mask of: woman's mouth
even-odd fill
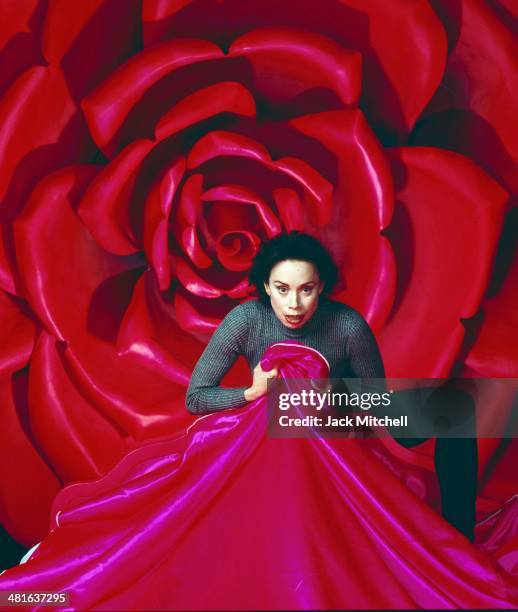
[[[284,315],[285,319],[286,320],[288,324],[293,325],[293,326],[300,325],[304,319],[304,315]]]

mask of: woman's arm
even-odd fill
[[[244,305],[240,305],[228,313],[215,332],[195,366],[186,395],[186,403],[188,411],[194,414],[203,414],[243,406],[248,401],[244,394],[247,387],[231,388],[218,387],[221,380],[239,356],[244,353],[249,326]]]

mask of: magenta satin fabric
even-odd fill
[[[402,482],[365,440],[339,439],[271,439],[266,432],[266,400],[261,398],[241,409],[201,416],[181,437],[161,440],[130,452],[108,475],[97,481],[71,485],[60,492],[53,503],[51,532],[26,563],[0,575],[0,590],[70,591],[72,609],[138,610],[161,609],[205,609],[448,608],[515,608],[518,603],[518,562],[516,526],[518,511],[514,500],[478,528],[479,541],[473,546]],[[277,364],[283,377],[326,377],[329,368],[319,352],[294,343],[272,344],[262,359],[263,368]]]

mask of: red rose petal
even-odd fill
[[[286,174],[297,181],[306,192],[309,202],[315,213],[315,222],[321,226],[329,221],[333,205],[332,196],[333,186],[311,166],[302,160],[290,157],[286,157],[272,162],[269,154],[265,147],[249,137],[222,131],[215,131],[207,134],[196,143],[189,153],[187,164],[189,168],[194,168],[216,157],[223,156],[239,156],[262,162],[265,166]]]
[[[380,233],[391,220],[393,208],[393,189],[391,172],[379,143],[359,110],[345,110],[317,114],[295,119],[289,122],[299,131],[318,140],[336,155],[338,166],[338,180],[333,198],[332,216],[328,225],[319,229],[319,237],[329,246],[345,276],[347,290],[337,295],[337,299],[342,299],[363,313],[376,332],[381,328],[389,313],[393,303],[395,280],[395,267],[390,243]]]
[[[215,250],[217,241],[222,234],[235,231],[240,231],[244,228],[255,232],[259,235],[266,235],[265,231],[255,207],[238,203],[233,203],[217,201],[208,203],[205,208],[203,217],[206,227],[203,232],[204,237],[207,233],[211,240],[211,254]]]
[[[0,319],[2,323],[0,330],[0,402],[2,406],[0,413],[0,458],[3,468],[0,483],[0,521],[13,537],[30,546],[46,534],[48,511],[52,499],[59,489],[60,484],[32,445],[32,441],[27,438],[25,416],[26,406],[21,393],[20,382],[26,388],[25,376],[12,378],[12,373],[24,367],[32,353],[35,336],[35,325],[20,309],[10,297],[0,291]],[[16,389],[18,407],[14,402],[13,393]],[[27,486],[19,487],[20,477]]]
[[[518,7],[516,4],[515,0],[489,0],[489,3],[492,9],[507,26],[512,30],[518,25]]]
[[[298,230],[302,231],[306,228],[306,224],[303,206],[298,195],[294,190],[286,188],[279,188],[272,191],[279,215],[286,231]]]
[[[236,301],[224,298],[209,301],[190,294],[183,287],[179,287],[174,293],[174,305],[176,321],[181,328],[196,334],[201,334],[205,337],[213,333],[226,315],[232,308],[238,305]],[[241,370],[242,375],[236,377],[231,374],[233,368],[228,372],[229,379],[226,374],[223,381],[234,380],[230,385],[237,386],[250,377],[250,371],[246,364],[246,360],[243,358],[238,360],[238,366]],[[254,291],[245,277],[234,289],[240,293],[232,297],[240,298],[255,299],[250,297]],[[230,296],[233,290],[227,292]]]
[[[0,376],[0,403],[2,407],[0,411],[0,460],[2,467],[2,477],[0,481],[0,523],[16,540],[29,547],[42,540],[48,534],[48,519],[52,500],[61,488],[61,484],[55,475],[35,449],[18,414],[27,415],[27,403],[18,393],[16,399],[13,395],[13,390],[21,385],[27,386],[26,375],[15,381],[9,376]]]
[[[146,44],[169,37],[188,36],[203,38],[230,45],[239,36],[260,26],[285,27],[311,33],[316,32],[333,40],[346,49],[359,51],[363,59],[363,102],[368,108],[368,115],[384,134],[403,138],[411,129],[437,88],[443,75],[447,51],[447,43],[443,25],[427,0],[394,0],[390,2],[367,2],[363,0],[323,0],[316,5],[314,0],[298,0],[294,2],[280,2],[276,0],[234,0],[194,2],[186,3],[175,0],[164,0],[145,12],[147,18],[142,25]],[[333,110],[327,104],[310,110]],[[281,65],[277,72],[282,75],[286,70]],[[303,108],[301,114],[309,112]]]
[[[41,53],[40,36],[45,13],[47,6],[37,0],[21,0],[17,2],[3,2],[0,15],[1,19],[0,28],[0,97],[9,86],[23,73],[34,66],[41,66],[47,64]]]
[[[76,327],[78,309],[87,307],[85,291],[87,287],[92,293],[98,283],[99,275],[109,267],[110,256],[102,251],[76,216],[67,198],[72,191],[77,190],[88,181],[96,170],[95,166],[65,169],[50,176],[38,185],[24,211],[17,220],[14,227],[17,259],[24,284],[26,296],[39,319],[58,339],[64,339],[69,330]],[[81,274],[82,292],[69,301],[63,298],[63,289],[77,285],[79,270]],[[65,262],[60,271],[61,278],[54,278],[54,264],[56,255]],[[75,259],[85,261],[85,266],[77,266]]]
[[[95,340],[95,338],[83,336],[78,338],[73,348],[67,349],[64,356],[73,381],[89,401],[120,428],[139,441],[152,438],[156,436],[177,434],[185,430],[186,412],[184,399],[185,389],[178,385],[142,367],[141,361],[132,354],[117,355],[115,347]]]
[[[320,226],[329,223],[333,209],[333,186],[311,166],[302,160],[289,157],[284,157],[272,163],[273,167],[285,173],[296,180],[304,188],[308,195],[311,209],[313,210],[315,223]]]
[[[155,21],[163,19],[172,15],[192,2],[194,0],[143,0],[142,9],[142,19],[145,21]]]
[[[203,344],[177,326],[172,312],[163,301],[158,291],[154,288],[155,282],[150,276],[150,272],[146,272],[140,278],[135,286],[131,301],[121,325],[117,341],[119,355],[134,354],[142,364],[153,372],[187,388],[191,376],[192,370],[203,350]],[[178,351],[180,345],[182,350]]]
[[[158,123],[155,130],[156,139],[162,140],[176,133],[189,126],[220,113],[226,112],[244,116],[255,116],[255,103],[254,99],[247,89],[238,83],[230,82],[223,82],[202,89],[184,98],[173,107]]]
[[[183,230],[181,237],[181,244],[185,252],[196,266],[200,268],[205,268],[210,267],[212,261],[205,252],[201,244],[195,226],[189,226]]]
[[[345,24],[344,38],[351,41],[351,47],[361,50],[364,60],[364,82],[365,92],[364,101],[368,109],[368,117],[384,131],[401,137],[412,128],[439,85],[443,75],[447,56],[447,40],[442,24],[428,2],[420,1],[409,3],[405,0],[370,3],[363,0],[340,0],[343,4],[368,15],[368,27],[364,36],[359,32],[351,32]]]
[[[0,49],[2,49],[8,40],[18,33],[23,32],[30,32],[29,21],[36,9],[38,4],[38,0],[18,0],[15,2],[7,2],[2,4],[2,18],[0,21]]]
[[[193,227],[197,222],[200,211],[201,203],[201,195],[203,187],[203,175],[199,174],[193,174],[186,179],[183,186],[180,201],[178,208],[178,221],[182,226],[186,224]],[[189,162],[187,164],[189,168]]]
[[[29,410],[31,429],[38,447],[52,467],[54,471],[65,484],[76,480],[91,480],[104,474],[126,451],[126,445],[119,431],[90,404],[83,397],[71,382],[57,350],[55,338],[43,331],[39,338],[31,364],[29,380]]]
[[[156,225],[152,239],[149,246],[149,251],[150,261],[155,271],[159,283],[160,289],[164,291],[168,289],[171,281],[171,271],[169,266],[168,233],[169,224],[167,219],[161,219]]]
[[[124,0],[90,0],[86,2],[64,2],[60,0],[49,0],[46,14],[41,43],[43,54],[50,63],[61,66],[65,74],[71,90],[76,99],[80,99],[109,74],[125,59],[133,52],[140,29],[140,13],[138,4]]]
[[[0,200],[4,198],[18,164],[30,153],[43,146],[52,144],[58,141],[63,131],[76,112],[76,107],[69,94],[60,70],[50,67],[33,67],[19,77],[5,95],[0,103],[0,157],[2,161],[2,173],[0,179]],[[65,154],[71,151],[48,152],[43,168],[35,176],[42,176],[42,172],[48,171],[51,164],[63,158]]]
[[[158,279],[161,290],[165,290],[169,287],[170,279],[168,236],[169,217],[172,205],[173,199],[185,172],[185,158],[180,157],[158,183],[151,189],[144,208],[144,248],[148,259],[151,263]]]
[[[260,94],[269,99],[289,101],[303,92],[316,88],[325,87],[333,91],[341,102],[348,106],[357,104],[361,91],[361,57],[359,53],[345,49],[330,39],[314,33],[285,28],[258,28],[240,37],[231,45],[228,53],[229,57],[244,56],[251,64],[254,71],[254,84]]]
[[[219,156],[238,156],[256,160],[261,162],[269,166],[271,162],[269,154],[265,147],[248,137],[233,133],[224,131],[214,131],[207,134],[198,140],[191,150],[188,156],[187,165],[190,169],[195,168],[212,159]]]
[[[83,108],[95,142],[107,154],[113,154],[116,146],[115,136],[132,108],[149,88],[160,79],[178,68],[197,62],[221,57],[223,53],[216,45],[202,40],[178,39],[160,44],[139,53],[122,66],[91,94],[83,102]]]
[[[251,232],[243,231],[234,231],[223,234],[218,240],[216,248],[219,261],[226,269],[233,271],[244,271],[249,269],[253,258],[258,251],[261,243],[257,235]],[[243,282],[243,287],[249,283]]]
[[[389,376],[434,377],[447,376],[456,358],[464,336],[464,329],[459,319],[470,317],[477,311],[487,284],[494,258],[495,249],[502,226],[503,210],[507,194],[477,166],[467,159],[454,153],[428,148],[402,148],[388,150],[392,166],[399,188],[397,199],[410,226],[405,236],[393,236],[395,252],[404,254],[405,260],[400,262],[400,280],[398,305],[381,335],[381,344]]]
[[[184,259],[178,258],[176,262],[176,273],[178,280],[189,292],[201,297],[212,299],[220,297],[224,295],[224,291],[220,288],[213,285],[199,276],[188,264]]]
[[[466,365],[483,376],[518,378],[518,356],[517,352],[518,342],[518,252],[516,252],[513,263],[502,287],[497,295],[484,301],[482,307],[485,316],[477,339],[466,359]]]
[[[13,299],[0,290],[0,319],[2,323],[0,330],[0,371],[3,375],[17,371],[26,365],[31,355],[34,344],[36,331],[34,322],[25,315]]]
[[[508,29],[485,2],[477,0],[462,3],[462,9],[453,15],[451,3],[443,0],[433,0],[447,27],[455,37],[455,44],[448,57],[443,84],[430,106],[430,113],[438,113],[430,117],[429,129],[417,137],[418,144],[430,144],[454,150],[469,156],[499,179],[506,189],[518,194],[518,132],[516,117],[516,93],[518,89],[518,41],[515,32]],[[463,110],[464,115],[450,117],[451,113]]]
[[[183,185],[179,203],[175,217],[173,227],[179,245],[183,251],[198,268],[207,268],[212,265],[212,259],[208,256],[203,247],[198,236],[198,227],[202,221],[200,218],[201,208],[201,195],[203,188],[203,176],[200,174],[192,174]]]
[[[78,36],[102,5],[106,4],[105,0],[91,0],[87,3],[80,3],[75,6],[71,3],[64,3],[61,1],[49,0],[46,14],[44,30],[42,37],[42,45],[46,59],[50,62],[58,63],[76,40]]]
[[[201,199],[206,202],[215,201],[240,203],[245,205],[249,204],[253,206],[257,212],[260,219],[266,230],[266,233],[269,239],[281,232],[281,226],[279,221],[273,213],[265,201],[248,188],[237,185],[222,185],[208,190],[202,194]]]
[[[250,285],[247,277],[246,277],[232,288],[226,291],[227,296],[232,299],[240,299],[251,295],[255,291],[254,287]]]
[[[203,315],[197,311],[180,291],[175,291],[174,302],[176,320],[182,329],[190,332],[207,334],[215,331],[221,322],[222,317],[214,317]]]
[[[207,254],[200,241],[198,234],[198,229],[204,229],[204,223],[201,217],[201,195],[203,187],[203,176],[200,174],[193,174],[187,178],[182,188],[178,208],[173,222],[175,234],[179,245],[197,267],[202,268],[206,268],[212,265],[212,260]]]
[[[4,246],[3,229],[0,223],[0,289],[3,289],[8,292],[16,294],[14,277],[11,268],[11,264]]]
[[[184,389],[147,371],[131,357],[118,357],[114,343],[136,272],[131,269],[143,264],[141,258],[113,256],[101,249],[75,214],[71,204],[80,184],[89,178],[92,168],[69,168],[50,176],[37,187],[25,211],[15,223],[16,251],[21,273],[31,307],[55,337],[68,343],[63,355],[70,376],[84,397],[112,422],[138,439],[176,432],[178,414],[185,411],[182,396]]]
[[[18,282],[12,246],[12,229],[7,221],[17,215],[24,205],[33,188],[40,178],[71,160],[78,162],[92,155],[93,144],[87,136],[86,126],[69,93],[61,72],[57,69],[49,66],[32,68],[20,76],[6,93],[0,103],[0,155],[2,159],[2,172],[0,178],[0,199],[2,203],[2,216],[7,222],[3,227],[3,244],[0,248],[0,278],[5,289],[12,292],[18,291]]]
[[[510,429],[504,434],[507,426],[511,425],[509,419],[513,414],[513,406],[517,398],[517,388],[512,381],[482,378],[478,378],[475,372],[464,369],[459,375],[472,380],[468,381],[474,390],[473,396],[476,401],[476,411],[478,435],[478,464],[479,478],[483,477],[486,466],[492,471],[496,465],[488,466],[489,461],[502,440],[501,436],[510,434]],[[486,490],[483,484],[485,490],[478,492],[485,497],[491,488],[491,484]],[[484,435],[491,432],[490,438]],[[485,484],[489,484],[484,477]]]
[[[181,285],[190,293],[201,298],[214,299],[224,296],[232,297],[241,296],[246,294],[245,290],[248,286],[248,282],[241,279],[234,285],[228,288],[223,288],[215,285],[201,277],[190,265],[187,261],[180,257],[176,259],[176,267],[175,269],[177,278]],[[188,326],[186,329],[191,330]]]
[[[151,141],[139,140],[127,146],[106,166],[99,173],[87,189],[78,208],[79,215],[99,244],[107,251],[121,255],[131,254],[140,250],[133,235],[130,222],[129,209],[132,192],[138,172],[144,159],[154,145]]]

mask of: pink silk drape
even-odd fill
[[[518,602],[518,562],[515,499],[478,527],[475,547],[447,523],[391,470],[378,441],[309,438],[277,439],[267,436],[265,397],[240,409],[201,416],[181,437],[163,439],[134,450],[101,480],[71,485],[60,492],[53,503],[51,531],[26,564],[10,569],[0,576],[0,590],[69,591],[71,609],[208,609],[445,608],[515,608]],[[267,369],[278,363],[282,377],[326,377],[328,365],[319,353],[301,345],[284,343],[270,346],[261,362]]]

